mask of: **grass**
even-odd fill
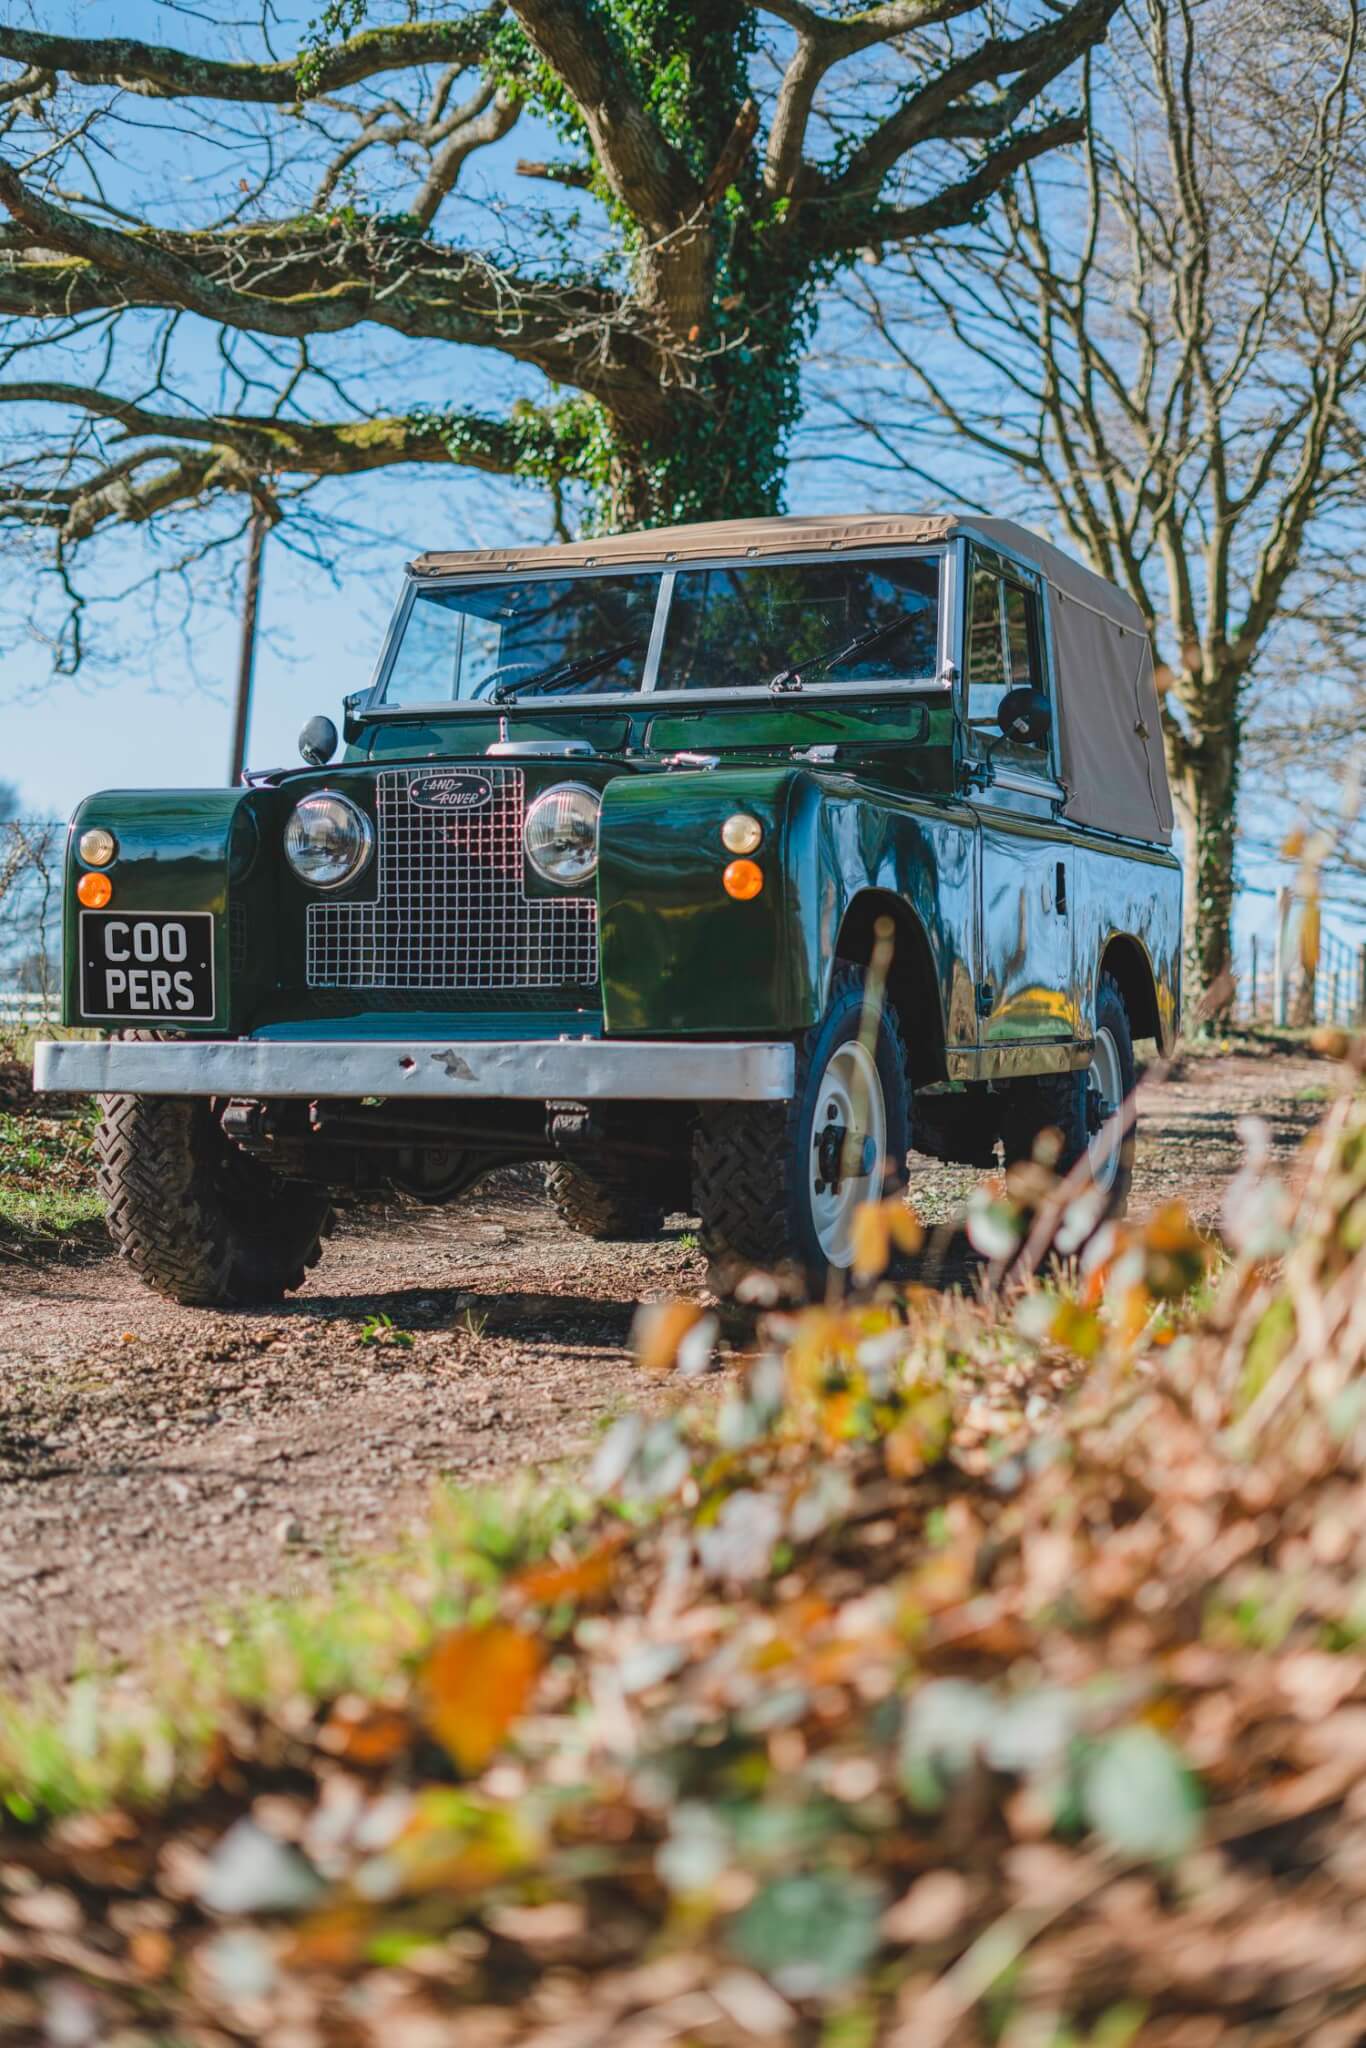
[[[94,1239],[102,1227],[103,1205],[95,1186],[91,1144],[97,1113],[93,1100],[68,1116],[46,1117],[28,1113],[0,1112],[0,1236],[24,1246],[49,1249]]]
[[[21,1823],[125,1806],[153,1808],[173,1802],[201,1782],[206,1761],[227,1715],[280,1713],[306,1718],[340,1697],[373,1700],[405,1682],[442,1633],[491,1613],[502,1586],[581,1524],[591,1505],[583,1490],[529,1479],[494,1489],[436,1488],[430,1514],[399,1548],[361,1560],[335,1562],[322,1589],[297,1596],[262,1597],[208,1618],[199,1629],[152,1642],[134,1674],[90,1668],[69,1684],[0,1700],[0,1807]]]

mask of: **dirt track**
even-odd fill
[[[0,1265],[0,1683],[67,1669],[88,1649],[115,1654],[220,1600],[295,1584],[321,1571],[325,1554],[379,1544],[419,1507],[433,1475],[488,1476],[523,1465],[545,1468],[589,1445],[601,1420],[642,1397],[626,1344],[637,1300],[702,1287],[702,1260],[681,1241],[685,1225],[654,1245],[602,1246],[563,1236],[537,1197],[513,1192],[389,1228],[343,1229],[304,1294],[281,1309],[230,1314],[180,1309],[149,1294],[112,1256],[39,1267]],[[1331,1085],[1332,1069],[1307,1057],[1199,1059],[1148,1094],[1132,1209],[1181,1195],[1204,1224],[1216,1223],[1222,1187],[1239,1160],[1235,1120],[1253,1111],[1269,1121],[1278,1147],[1293,1148],[1320,1110],[1304,1093]],[[924,1166],[912,1194],[924,1213],[941,1216],[974,1175]],[[362,1343],[365,1321],[385,1313],[413,1344]]]

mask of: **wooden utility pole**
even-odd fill
[[[256,503],[249,527],[235,706],[228,782],[234,786],[240,781],[245,762],[250,713],[263,552],[268,520],[264,506]]]

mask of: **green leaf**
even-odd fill
[[[739,1916],[731,1932],[731,1945],[737,1955],[769,1980],[781,1992],[791,1998],[822,1997],[839,1991],[854,1982],[871,1962],[879,1946],[879,1921],[886,1902],[882,1888],[866,1878],[830,1871],[783,1877],[765,1887]]]
[[[1086,1820],[1109,1847],[1126,1857],[1166,1861],[1188,1850],[1198,1838],[1202,1803],[1198,1782],[1174,1748],[1157,1731],[1143,1724],[1122,1730],[1098,1746],[1085,1772],[1082,1800]]]

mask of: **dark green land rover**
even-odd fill
[[[498,1165],[540,1159],[564,1223],[593,1236],[647,1236],[674,1210],[698,1214],[719,1275],[786,1266],[815,1286],[852,1262],[855,1210],[893,1185],[910,1147],[973,1164],[1020,1157],[1053,1125],[1069,1162],[1089,1152],[1100,1207],[1123,1203],[1134,1139],[1115,1114],[1134,1081],[1134,1041],[1171,1042],[1178,1010],[1180,891],[1149,641],[1130,599],[1024,528],[992,518],[858,516],[701,525],[560,546],[421,556],[411,567],[370,688],[345,704],[345,752],[325,717],[304,728],[304,768],[249,774],[237,790],[108,792],[82,803],[70,826],[64,1020],[107,1035],[39,1047],[35,1085],[104,1096],[99,1154],[113,1237],[150,1284],[191,1304],[269,1300],[304,1281],[333,1205],[393,1191],[452,1202]]]

